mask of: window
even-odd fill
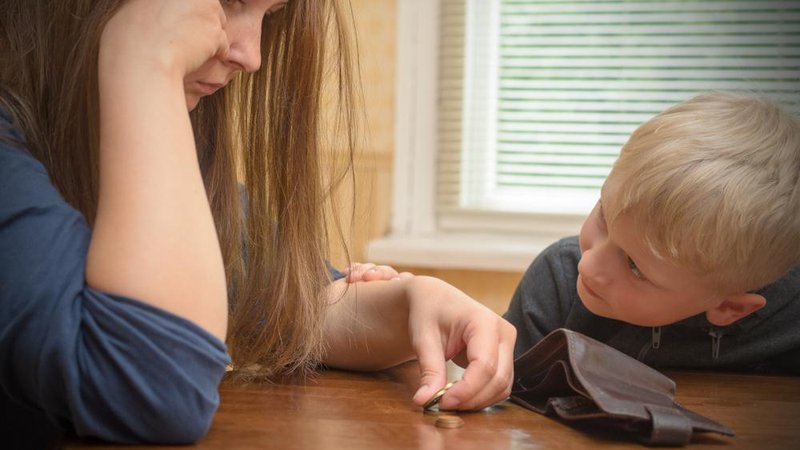
[[[671,105],[708,90],[748,91],[774,98],[798,113],[800,92],[800,2],[721,0],[700,1],[490,0],[404,0],[399,3],[398,68],[398,109],[394,219],[392,236],[371,246],[369,254],[387,258],[400,243],[401,253],[417,253],[408,263],[464,267],[483,267],[473,259],[491,261],[484,266],[522,269],[540,247],[562,236],[576,233],[582,218],[596,201],[599,189],[627,136],[641,123]],[[457,250],[465,246],[475,251]]]

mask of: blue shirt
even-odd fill
[[[120,442],[190,443],[205,434],[219,403],[218,385],[230,360],[224,343],[190,321],[138,300],[95,290],[85,284],[85,264],[92,232],[81,214],[64,201],[49,179],[44,166],[22,146],[0,140],[0,417],[0,441],[16,449],[43,446],[63,432]],[[21,133],[10,125],[8,116],[0,109],[0,136],[22,141]]]

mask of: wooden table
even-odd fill
[[[479,412],[460,414],[466,424],[460,429],[441,429],[433,425],[435,417],[423,413],[409,401],[417,386],[416,365],[410,364],[384,372],[372,374],[326,371],[307,381],[291,380],[273,384],[232,385],[225,382],[221,388],[222,402],[209,433],[195,447],[202,449],[347,449],[416,449],[431,450],[544,449],[645,448],[635,442],[621,440],[615,436],[580,431],[549,417],[542,416],[507,402]],[[677,398],[684,406],[733,428],[738,436],[732,438],[704,435],[694,440],[690,448],[800,449],[800,377],[761,376],[713,373],[667,372],[678,385]],[[162,447],[117,447],[80,441],[65,443],[65,448],[100,448],[149,449]],[[182,446],[175,449],[195,448]]]

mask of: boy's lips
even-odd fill
[[[583,277],[579,277],[579,281],[585,291],[593,297],[599,300],[604,301],[602,297],[595,292],[585,281]]]

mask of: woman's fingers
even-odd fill
[[[420,374],[420,386],[413,398],[413,402],[420,406],[424,404],[446,384],[446,362],[440,336],[432,329],[425,331],[420,331],[421,336],[414,338],[413,347],[418,359]]]
[[[496,327],[487,326],[484,336],[476,336],[472,342],[468,342],[467,352],[468,364],[458,390],[455,385],[451,390],[456,390],[451,394],[459,400],[454,407],[465,410],[479,409],[500,402],[509,396],[513,378],[513,350],[516,333],[515,328],[502,319],[498,318]],[[443,407],[448,407],[446,402]]]
[[[370,263],[353,263],[344,271],[347,276],[347,281],[351,283],[362,281],[390,280],[403,277],[393,268],[387,265],[377,265]]]
[[[441,409],[475,410],[491,405],[506,398],[509,394],[513,379],[513,351],[516,335],[514,327],[495,313],[457,289],[437,279],[424,277],[415,277],[416,282],[410,285],[409,298],[410,305],[409,324],[411,335],[438,336],[439,340],[430,339],[414,340],[414,350],[419,358],[421,367],[428,370],[444,365],[446,358],[454,357],[455,361],[467,363],[462,379],[445,393],[439,404]],[[440,358],[437,362],[432,361],[434,357]]]
[[[190,2],[178,2],[167,0],[128,0],[107,23],[101,38],[101,50],[105,49],[104,54],[114,55],[121,61],[130,61],[141,66],[151,65],[182,77],[197,69],[213,57],[228,55],[229,45],[226,29],[227,19],[224,9],[218,0],[194,0]]]

